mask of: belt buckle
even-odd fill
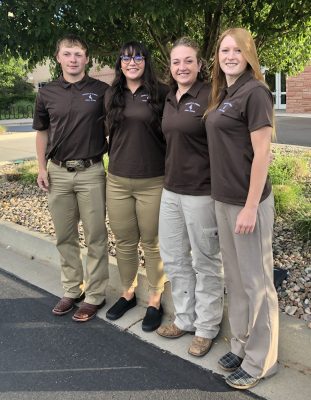
[[[65,166],[66,164],[67,171],[71,172],[78,171],[83,171],[85,169],[85,165],[83,160],[68,160],[70,161],[66,161]]]

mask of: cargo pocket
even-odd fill
[[[220,250],[218,231],[218,229],[216,228],[203,228],[203,239],[206,247],[209,254],[215,254],[219,252]]]

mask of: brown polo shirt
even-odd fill
[[[261,82],[255,79],[250,71],[247,71],[231,86],[223,90],[222,100],[217,108],[209,113],[206,122],[206,128],[208,139],[211,165],[212,197],[216,200],[226,203],[238,205],[245,205],[249,189],[252,162],[254,156],[250,133],[264,127],[273,125],[273,97],[268,88]],[[261,201],[267,198],[271,191],[271,186],[268,178],[261,197]]]
[[[160,123],[152,123],[154,111],[149,101],[149,95],[147,90],[144,86],[140,86],[133,94],[128,88],[124,88],[125,103],[125,107],[123,111],[123,119],[118,128],[109,139],[110,150],[109,155],[109,164],[108,171],[112,174],[118,176],[136,179],[143,178],[150,178],[164,175],[165,154],[166,146]],[[161,112],[161,118],[165,98],[169,88],[165,85],[159,83],[159,105]],[[111,89],[108,89],[105,101],[107,106],[111,96]]]
[[[48,84],[39,90],[36,100],[33,124],[33,128],[39,131],[48,130],[48,143],[46,155],[46,159],[54,158],[60,161],[94,158],[103,154],[107,151],[107,144],[104,129],[105,108],[104,107],[104,95],[106,90],[109,86],[105,83],[85,75],[81,81],[74,83],[70,83],[64,80],[62,76],[56,80]]]
[[[205,128],[203,119],[203,115],[207,107],[210,90],[210,85],[204,82],[196,81],[192,87],[181,97],[179,103],[177,103],[175,91],[170,91],[166,99],[163,116],[162,124],[162,128],[167,144],[164,188],[175,193],[190,195],[210,195],[211,191],[209,156]]]

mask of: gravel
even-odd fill
[[[306,243],[301,240],[293,230],[291,222],[281,217],[277,217],[275,223],[275,232],[273,245],[274,259],[275,267],[288,271],[288,276],[277,289],[278,294],[280,311],[297,318],[306,321],[306,325],[311,329],[311,254],[310,243]],[[54,236],[55,234],[47,204],[47,199],[46,194],[42,192],[34,185],[25,185],[18,181],[8,179],[13,166],[9,164],[0,166],[0,220],[9,221],[23,226],[34,231]],[[111,256],[115,256],[115,241],[112,233],[109,228],[109,220],[106,221],[109,235],[109,252]],[[81,223],[79,227],[80,237],[80,243],[81,247],[86,247]],[[139,247],[139,259],[142,266],[144,265],[143,251]]]

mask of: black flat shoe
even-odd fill
[[[157,329],[161,324],[163,313],[163,309],[161,303],[159,309],[155,308],[157,307],[149,306],[147,309],[146,314],[142,322],[142,330],[147,332],[151,332]]]
[[[108,310],[106,314],[106,318],[110,320],[116,320],[123,316],[127,311],[136,306],[137,302],[136,301],[136,296],[134,293],[134,297],[130,300],[126,300],[123,296]]]

